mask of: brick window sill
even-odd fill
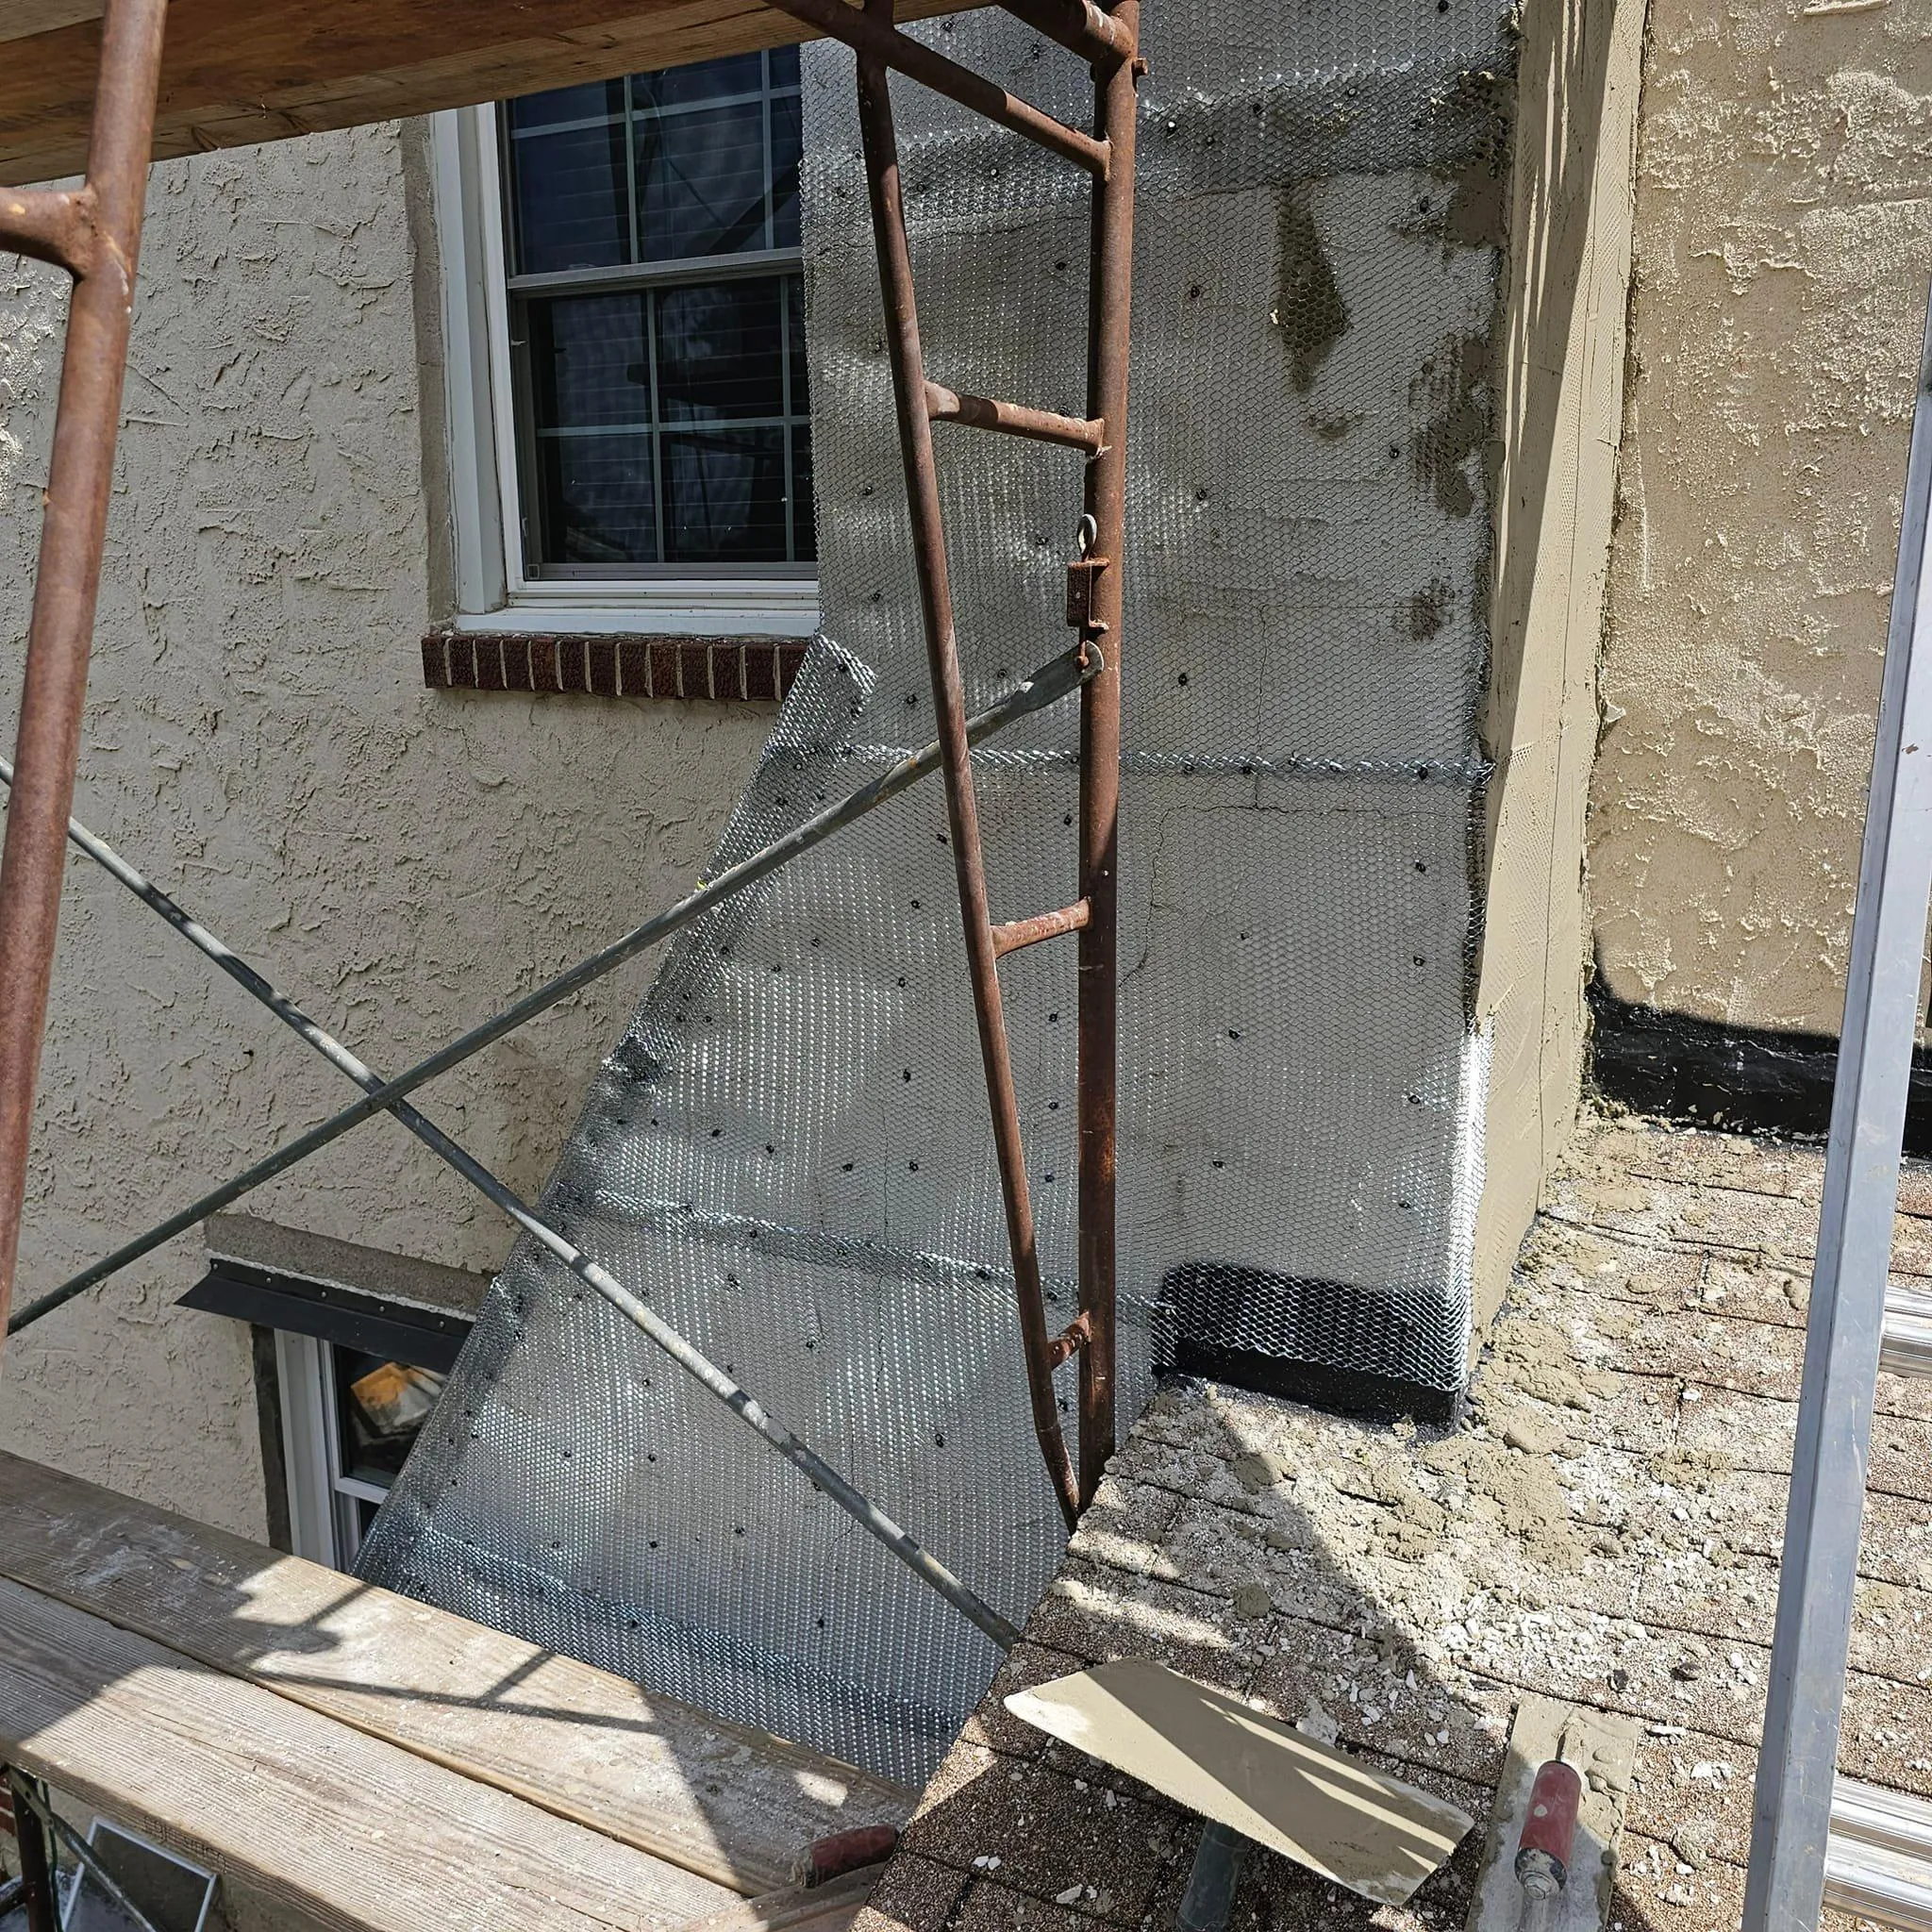
[[[438,630],[422,637],[424,684],[430,690],[465,690],[737,703],[774,702],[789,694],[804,659],[808,640],[763,637],[710,638],[555,633],[463,633]]]

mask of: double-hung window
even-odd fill
[[[786,48],[541,92],[439,121],[438,203],[448,293],[452,478],[458,523],[459,622],[501,611],[522,627],[622,627],[627,615],[714,620],[725,629],[810,630],[814,598],[811,442],[806,370],[798,194],[800,114],[798,50]]]

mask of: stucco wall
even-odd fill
[[[1836,1032],[1902,490],[1912,382],[1932,256],[1932,15],[1915,0],[1653,0],[1640,150],[1630,373],[1602,687],[1607,724],[1591,796],[1590,892],[1600,968],[1611,994],[1731,1024]]]
[[[425,692],[417,640],[432,609],[421,413],[436,349],[419,342],[405,154],[417,130],[376,127],[165,164],[155,169],[76,812],[382,1068],[399,1067],[687,887],[703,862],[773,721],[770,709]],[[30,1179],[21,1287],[24,1301],[343,1102],[347,1086],[118,888],[77,858],[69,874]],[[0,1444],[236,1531],[262,1534],[263,1503],[247,1332],[171,1306],[200,1271],[190,1236],[11,1341],[0,1371]],[[508,1250],[506,1225],[392,1123],[375,1122],[255,1197],[251,1210],[302,1227],[470,1268],[494,1268]],[[426,1108],[521,1191],[541,1186],[596,1062],[653,967],[648,957],[433,1087]],[[57,278],[9,258],[0,266],[1,719],[9,742],[59,349]]]
[[[1479,1318],[1498,1306],[1544,1180],[1574,1123],[1584,1044],[1582,977],[1586,956],[1582,856],[1585,804],[1596,733],[1595,663],[1603,618],[1623,382],[1643,0],[1530,0],[1524,9],[1507,235],[1509,259],[1501,405],[1491,673],[1483,721],[1485,748],[1496,768],[1490,787],[1485,924],[1476,1010],[1492,1033],[1482,1198],[1476,1223],[1474,1286]]]

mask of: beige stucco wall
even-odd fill
[[[1607,725],[1591,797],[1589,886],[1595,942],[1609,992],[1731,1024],[1836,1032],[1905,464],[1912,380],[1932,260],[1932,11],[1916,0],[1653,0],[1641,142],[1629,386],[1602,682]]]
[[[1643,0],[1532,0],[1524,10],[1508,231],[1509,260],[1501,410],[1491,679],[1484,717],[1485,750],[1495,765],[1489,799],[1485,928],[1476,1011],[1491,1034],[1482,1197],[1476,1223],[1474,1286],[1479,1317],[1494,1311],[1548,1170],[1572,1128],[1582,1065],[1585,924],[1582,885],[1583,815],[1597,724],[1594,679],[1611,525],[1631,240],[1632,178]]]
[[[401,1066],[689,886],[753,765],[770,709],[425,692],[417,641],[432,611],[411,220],[403,175],[408,131],[390,126],[164,164],[155,171],[76,811],[382,1068]],[[68,881],[26,1212],[23,1300],[341,1104],[347,1086],[106,877],[76,858]],[[0,1444],[244,1534],[263,1534],[263,1495],[246,1330],[171,1305],[200,1273],[191,1236],[12,1341],[0,1366]],[[506,1225],[392,1123],[375,1122],[255,1197],[251,1211],[312,1230],[471,1268],[492,1269],[508,1250]],[[426,1108],[521,1191],[541,1187],[593,1068],[653,965],[647,958],[433,1087]],[[0,732],[9,743],[59,345],[55,276],[0,261]]]

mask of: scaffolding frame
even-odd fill
[[[1116,887],[1125,468],[1139,0],[1007,0],[1005,9],[1086,59],[1094,79],[1094,133],[1075,130],[898,31],[890,0],[770,0],[774,11],[855,46],[864,150],[939,737],[932,743],[393,1079],[385,1079],[71,814],[161,62],[166,0],[107,0],[86,178],[77,190],[0,190],[0,242],[63,268],[73,280],[17,741],[0,861],[0,1314],[10,1336],[379,1111],[390,1114],[604,1298],[974,1624],[1008,1648],[1018,1630],[646,1305],[411,1104],[408,1093],[782,866],[935,770],[943,773],[967,956],[1013,1268],[1017,1315],[1035,1431],[1057,1499],[1070,1527],[1094,1493],[1115,1442]],[[38,1072],[45,1026],[67,842],[84,851],[361,1090],[362,1099],[10,1316]],[[925,380],[892,125],[888,71],[902,73],[1060,157],[1092,176],[1087,413],[1079,417],[955,392]],[[1066,605],[1078,643],[978,715],[969,717],[949,595],[931,426],[938,421],[1076,448],[1086,475]],[[997,966],[1004,954],[1068,933],[1078,935],[1079,1316],[1060,1336],[1049,1336]],[[996,926],[991,922],[970,753],[979,740],[1077,691],[1080,695],[1079,899],[1067,908]],[[1078,1474],[1060,1430],[1053,1372],[1078,1356]]]

